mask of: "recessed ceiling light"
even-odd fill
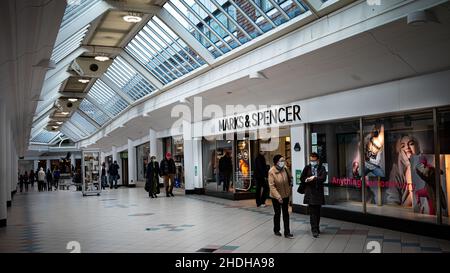
[[[68,115],[70,113],[68,112],[61,112],[62,115]]]
[[[68,100],[71,102],[76,102],[79,100],[76,98],[69,98]]]
[[[55,122],[59,125],[63,124],[63,122],[59,121]]]
[[[142,17],[135,14],[128,14],[130,15],[123,16],[123,20],[130,23],[137,23],[141,21],[142,19]]]
[[[110,58],[107,56],[99,55],[101,56],[97,56],[96,55],[95,60],[101,61],[101,62],[109,60]]]
[[[52,128],[57,129],[60,127],[58,126],[52,126]]]
[[[87,83],[91,80],[87,79],[78,79],[79,82],[83,83]]]

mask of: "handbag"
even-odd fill
[[[306,187],[306,183],[302,182],[301,182],[297,190],[298,193],[301,194],[305,194]]]

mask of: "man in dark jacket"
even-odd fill
[[[311,153],[310,158],[310,164],[303,169],[302,174],[300,179],[301,183],[305,183],[305,189],[304,204],[308,204],[308,206],[310,217],[311,229],[312,233],[315,238],[319,237],[320,231],[319,227],[320,223],[320,214],[321,206],[325,204],[324,189],[324,182],[326,181],[327,173],[325,167],[320,163],[319,158],[317,153]]]
[[[229,188],[229,185],[233,169],[231,157],[229,152],[227,151],[224,156],[221,157],[219,161],[219,175],[223,182],[223,191],[224,191],[228,192]]]
[[[160,166],[160,174],[163,178],[166,191],[166,196],[168,197],[172,196],[173,198],[174,196],[172,192],[174,184],[174,180],[176,172],[176,168],[175,163],[171,156],[171,152],[167,152],[165,158],[161,161]]]
[[[264,156],[264,152],[260,151],[258,155],[255,159],[254,164],[255,168],[254,169],[254,175],[256,182],[256,201],[257,207],[261,207],[259,206],[266,207],[265,202],[268,196],[269,191],[269,187],[267,179],[268,175],[268,170],[265,157]],[[262,189],[262,194],[261,192]]]
[[[111,176],[110,185],[111,190],[113,186],[113,181],[114,183],[114,188],[117,189],[118,173],[119,168],[120,168],[116,161],[115,160],[113,164],[109,166],[109,172]]]

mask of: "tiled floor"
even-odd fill
[[[383,252],[450,252],[450,241],[420,236],[330,219],[323,218],[321,222],[322,233],[320,238],[314,239],[309,232],[309,216],[291,213],[291,230],[296,238],[290,239],[274,236],[272,232],[273,207],[269,206],[265,208],[256,208],[253,200],[239,201],[231,201],[212,197],[196,195],[185,196],[178,192],[174,198],[160,197],[156,199],[149,199],[142,188],[122,188],[115,190],[106,190],[99,196],[82,197],[80,192],[65,191],[49,192],[30,192],[16,195],[9,211],[8,226],[0,229],[0,252],[70,252],[66,245],[71,241],[80,242],[81,252],[210,252],[218,253],[241,252],[263,253],[270,252],[370,252],[378,247]]]

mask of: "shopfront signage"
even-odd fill
[[[300,122],[302,120],[300,114],[301,110],[300,105],[295,104],[293,105],[288,105],[266,109],[254,112],[246,113],[241,114],[229,117],[222,118],[218,120],[219,132],[226,132],[244,129],[249,130],[256,129],[260,127],[282,126],[283,125]]]

